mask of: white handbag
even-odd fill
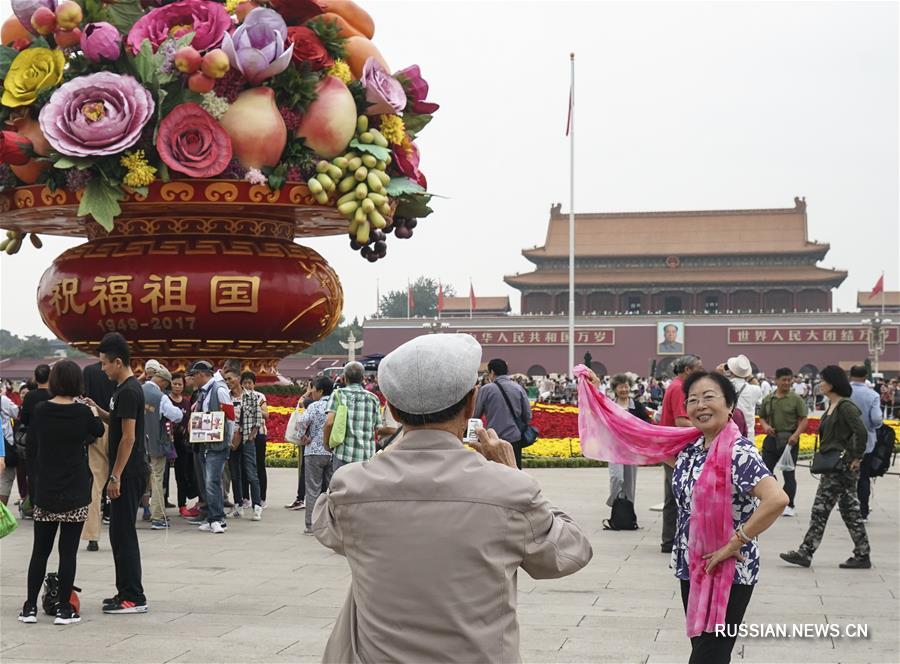
[[[285,440],[297,446],[301,445],[301,439],[302,437],[299,429],[300,425],[301,410],[300,407],[302,399],[299,399],[295,408],[291,414],[285,430]]]

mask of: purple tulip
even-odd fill
[[[402,112],[406,106],[407,100],[406,94],[400,82],[389,74],[379,62],[373,57],[369,57],[364,64],[362,75],[362,82],[365,89],[366,99],[371,105],[366,111],[367,115],[389,114]]]
[[[293,51],[293,44],[285,48],[287,33],[286,23],[276,11],[267,8],[257,7],[248,13],[243,23],[233,33],[224,35],[221,47],[228,56],[231,66],[239,70],[247,81],[252,85],[258,85],[267,79],[285,70],[290,63]]]
[[[39,114],[40,127],[51,146],[61,154],[78,157],[87,157],[116,154],[134,145],[140,138],[143,128],[152,116],[155,107],[152,95],[133,77],[104,71],[74,78],[56,90]]]
[[[55,11],[58,5],[58,0],[11,0],[11,4],[13,12],[25,28],[33,34],[37,35],[36,31],[31,24],[31,18],[35,11],[40,7],[46,7]]]
[[[118,30],[107,21],[87,24],[82,31],[80,42],[81,48],[84,54],[89,60],[99,63],[103,59],[114,61],[119,58],[121,46],[121,36]]]
[[[413,65],[395,73],[395,77],[401,80],[410,102],[409,106],[409,110],[414,113],[421,114],[432,114],[439,109],[439,105],[435,103],[425,101],[428,94],[429,88],[428,83],[423,79],[418,65]]]

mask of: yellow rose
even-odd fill
[[[63,51],[37,47],[26,49],[18,54],[13,61],[4,81],[4,92],[1,100],[3,105],[10,107],[26,106],[32,104],[41,90],[55,86],[61,82],[66,59]]]

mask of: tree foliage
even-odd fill
[[[429,277],[420,276],[410,284],[412,289],[414,304],[410,312],[410,316],[417,316],[432,317],[437,315],[437,304],[440,285],[438,281]],[[380,303],[380,313],[382,317],[391,318],[407,318],[407,289],[391,291],[381,297]],[[455,296],[455,291],[452,286],[444,285],[443,289],[445,298]]]
[[[68,357],[84,357],[84,354],[72,348],[57,340],[52,340],[35,335],[31,335],[21,338],[4,329],[0,329],[0,358],[28,358],[39,359],[52,357],[57,350],[65,350]]]

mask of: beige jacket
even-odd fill
[[[591,545],[576,523],[544,499],[536,481],[526,473],[492,462],[463,447],[459,439],[443,431],[410,431],[387,451],[369,461],[342,466],[333,476],[328,493],[320,496],[314,508],[314,534],[322,544],[347,557],[352,573],[350,592],[330,638],[323,659],[325,663],[438,662],[520,662],[516,580],[519,566],[535,578],[556,578],[571,574],[585,566],[592,557]]]

